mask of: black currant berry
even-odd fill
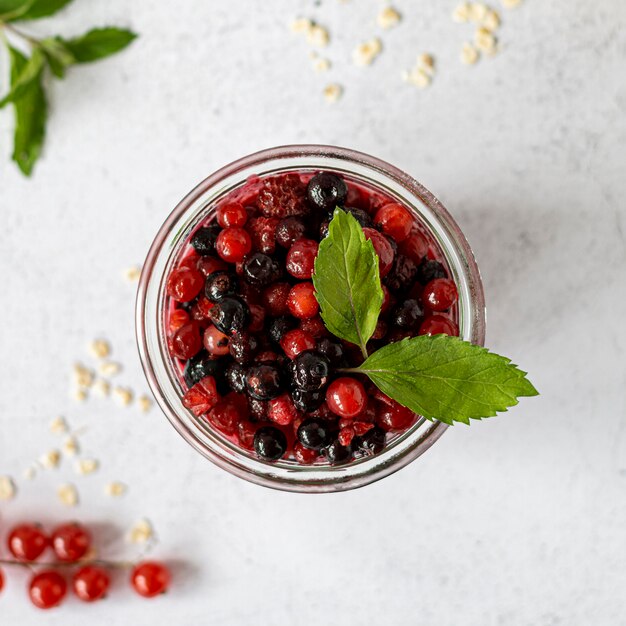
[[[243,393],[245,390],[245,368],[238,363],[231,363],[226,370],[225,376],[228,384],[232,390],[238,393]]]
[[[279,343],[282,337],[286,332],[295,328],[297,324],[295,319],[292,317],[282,316],[274,319],[270,324],[268,332],[271,340],[277,343]]]
[[[264,460],[273,461],[277,460],[285,454],[287,447],[287,441],[283,432],[276,428],[271,426],[267,426],[259,429],[254,436],[254,448],[258,456]]]
[[[422,321],[424,312],[417,300],[411,299],[406,300],[396,307],[392,314],[390,321],[392,325],[397,328],[410,330],[416,327]]]
[[[246,375],[246,389],[249,395],[254,398],[260,400],[270,400],[280,395],[282,388],[280,372],[278,368],[272,365],[266,364],[251,366]]]
[[[285,248],[290,248],[296,241],[304,236],[306,232],[306,227],[304,223],[300,218],[293,216],[282,219],[275,229],[276,242],[281,246]]]
[[[252,360],[259,348],[259,342],[256,336],[245,331],[243,332],[235,332],[229,341],[229,350],[231,355],[236,362],[240,364],[249,364]]]
[[[357,456],[372,456],[382,451],[385,445],[385,431],[381,428],[376,426],[359,437],[355,437],[352,443],[352,446]]]
[[[298,387],[307,391],[312,391],[319,390],[327,384],[330,371],[330,362],[326,356],[314,350],[308,350],[298,354],[291,364],[290,368],[294,384]]]
[[[339,441],[337,439],[322,451],[331,465],[337,465],[349,461],[351,457],[351,453],[349,449],[341,445]]]
[[[291,395],[293,402],[297,409],[304,412],[311,412],[319,408],[324,401],[325,397],[324,392],[319,390],[311,391],[306,391],[299,388],[292,389]]]
[[[328,423],[321,419],[311,418],[302,422],[298,429],[297,434],[298,439],[303,446],[312,450],[320,450],[329,444],[331,439],[331,432],[328,426]]]
[[[346,184],[342,178],[332,173],[323,172],[314,176],[309,182],[307,188],[307,198],[311,206],[320,210],[332,210],[337,206],[344,206],[348,191]]]
[[[268,255],[261,253],[255,253],[245,260],[243,267],[243,277],[249,284],[258,287],[263,287],[268,285],[273,282],[277,281],[280,277],[281,271],[279,264]]]
[[[238,280],[236,275],[232,273],[221,270],[208,275],[205,284],[205,295],[207,299],[214,303],[225,297],[230,297],[236,295],[238,291]]]
[[[435,279],[442,278],[446,278],[447,274],[442,264],[435,260],[424,258],[418,266],[416,277],[419,282],[424,285]]]
[[[210,254],[215,251],[215,243],[221,230],[220,225],[214,224],[209,226],[200,228],[195,232],[191,240],[191,244],[198,254],[205,256]]]
[[[224,297],[216,303],[209,312],[209,318],[218,330],[227,335],[231,335],[236,332],[243,330],[247,325],[249,318],[249,310],[246,304],[239,299],[228,297]]]

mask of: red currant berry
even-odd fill
[[[374,218],[374,222],[382,229],[384,233],[392,237],[398,243],[402,242],[409,236],[413,223],[412,217],[408,210],[401,205],[394,203],[389,203],[378,210]]]
[[[146,598],[150,598],[166,592],[169,587],[171,580],[171,575],[169,570],[164,564],[154,561],[145,561],[137,565],[133,570],[131,576],[131,585],[138,594]]]
[[[204,414],[217,404],[220,398],[216,388],[215,379],[211,376],[206,376],[197,383],[187,390],[183,397],[182,402],[184,406],[192,411],[194,415],[198,416]]]
[[[197,263],[197,269],[206,277],[211,274],[220,271],[225,271],[228,269],[228,265],[221,259],[209,256],[200,257]]]
[[[356,436],[361,436],[363,435],[374,427],[374,423],[362,421],[352,421],[352,427],[354,431]]]
[[[84,527],[76,523],[72,523],[57,527],[53,532],[51,538],[52,547],[59,561],[74,562],[82,558],[87,552],[91,544],[91,535]]]
[[[449,309],[458,299],[458,291],[454,281],[446,278],[439,278],[431,281],[425,286],[422,295],[422,301],[431,311],[444,311]]]
[[[329,332],[324,324],[323,320],[318,316],[310,318],[301,320],[300,325],[300,329],[312,335],[316,339],[320,339],[329,336]]]
[[[316,342],[314,337],[309,333],[301,329],[294,329],[284,333],[280,340],[280,345],[288,358],[293,359],[299,354],[306,350],[313,350],[316,346]]]
[[[103,567],[87,565],[77,571],[73,578],[73,589],[76,596],[81,600],[85,602],[93,602],[105,597],[110,585],[110,577],[107,571]]]
[[[294,455],[297,461],[301,464],[305,465],[309,465],[315,462],[319,455],[318,451],[306,448],[299,442],[297,442],[294,447]]]
[[[32,602],[37,608],[44,609],[48,609],[53,608],[61,604],[67,592],[67,584],[62,575],[53,570],[44,570],[34,576],[31,581],[29,587],[29,596]]]
[[[241,410],[242,407],[231,397],[226,397],[215,405],[210,411],[207,416],[208,421],[216,428],[220,431],[228,435],[233,435],[237,430],[238,423],[244,416]]]
[[[300,412],[296,408],[289,394],[285,393],[275,398],[268,401],[268,416],[270,420],[280,425],[285,426],[293,422],[296,418],[300,416]]]
[[[287,301],[287,305],[291,314],[298,319],[308,319],[316,316],[319,310],[319,305],[315,295],[315,290],[312,282],[305,282],[294,285],[290,290]]]
[[[169,320],[169,328],[171,332],[175,332],[188,322],[190,321],[189,313],[183,309],[176,309],[170,313]]]
[[[167,292],[170,297],[179,302],[187,302],[193,300],[200,292],[204,285],[204,278],[200,271],[193,269],[183,267],[183,268],[174,270],[170,275],[167,282]]]
[[[338,437],[339,442],[342,446],[346,447],[350,446],[353,439],[356,434],[352,425],[347,425],[340,429]]]
[[[377,422],[384,430],[403,430],[409,427],[415,419],[415,414],[409,409],[390,399],[390,404],[379,404],[377,412]]]
[[[247,229],[250,234],[252,240],[253,250],[267,254],[274,254],[276,247],[276,237],[275,232],[279,219],[271,217],[257,217],[250,220],[248,224]]]
[[[250,236],[246,230],[238,227],[231,227],[222,230],[218,236],[216,243],[216,250],[221,258],[230,263],[237,263],[243,261],[244,257],[252,250],[252,242]]]
[[[183,360],[188,360],[198,353],[202,347],[202,341],[198,324],[196,321],[191,321],[181,327],[176,331],[171,340],[171,351],[174,356]]]
[[[386,237],[378,231],[372,228],[364,228],[363,231],[367,239],[371,241],[379,260],[379,268],[380,276],[383,277],[387,275],[392,268],[395,254],[392,245]]]
[[[209,353],[215,356],[222,356],[229,353],[229,341],[228,336],[218,330],[215,326],[211,325],[204,330],[203,341],[204,346]]]
[[[217,221],[222,228],[233,227],[241,227],[246,224],[248,216],[246,211],[242,204],[236,202],[232,202],[219,207],[217,210]]]
[[[355,378],[347,377],[341,377],[332,382],[329,386],[326,393],[326,401],[331,411],[340,417],[349,418],[355,417],[364,410],[367,404],[367,395],[363,384]]]
[[[183,258],[178,265],[178,269],[189,269],[196,270],[198,269],[197,265],[200,258],[202,258],[193,250]]]
[[[49,543],[48,539],[38,526],[30,524],[23,524],[15,527],[10,533],[8,537],[8,548],[12,555],[17,559],[23,561],[34,561],[41,555]]]
[[[459,331],[458,326],[449,318],[443,315],[436,314],[429,317],[427,317],[421,325],[419,331],[418,335],[434,335],[443,334],[453,336],[459,336]]]
[[[419,265],[428,252],[429,246],[427,237],[419,230],[418,231],[415,227],[411,232],[408,238],[401,242],[399,246],[401,253],[410,258],[415,264]]]
[[[289,314],[289,309],[287,304],[287,300],[291,289],[291,285],[282,282],[280,283],[275,283],[266,288],[263,293],[263,301],[268,311],[271,316],[277,317]]]
[[[254,446],[254,436],[260,425],[244,419],[237,424],[237,434],[239,443],[244,449],[252,450]]]
[[[310,279],[313,275],[315,258],[318,251],[318,242],[308,239],[303,238],[295,242],[288,251],[286,261],[286,270],[293,276],[299,279],[304,280]]]

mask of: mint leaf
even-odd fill
[[[52,73],[59,78],[63,78],[65,75],[66,68],[76,63],[76,59],[64,43],[57,37],[53,37],[41,41],[41,47]]]
[[[519,397],[539,395],[537,391],[527,378],[525,373],[506,358],[490,352],[486,349],[447,335],[413,337],[385,346],[373,354],[359,367],[349,371],[366,374],[385,394],[420,415],[450,424],[454,421],[469,424],[469,419],[479,419],[493,416],[497,413],[517,404]]]
[[[23,14],[19,16],[19,20],[37,19],[53,15],[59,11],[73,0],[30,0],[30,6]]]
[[[383,299],[383,293],[380,282],[378,258],[370,241],[366,239],[361,227],[352,215],[340,209],[336,209],[330,223],[328,236],[321,241],[315,263],[313,282],[323,321],[327,327],[334,335],[359,346],[366,357],[366,345],[375,330]]]
[[[0,20],[5,21],[10,21],[15,19],[19,19],[22,15],[26,13],[35,0],[0,0]]]
[[[19,99],[13,102],[15,114],[14,151],[12,157],[24,174],[31,175],[34,165],[40,154],[44,138],[47,112],[47,103],[42,84],[42,73],[40,72],[36,80],[30,81]],[[11,62],[11,86],[15,85],[30,60],[13,47],[9,46]]]
[[[44,65],[44,56],[40,49],[36,48],[33,52],[30,58],[29,57],[24,65],[20,64],[20,69],[15,74],[11,81],[11,87],[7,95],[0,99],[0,109],[9,103],[17,101],[29,90],[31,83],[39,81]]]
[[[128,46],[138,35],[128,30],[111,27],[105,28],[93,29],[84,35],[73,39],[59,39],[73,56],[77,63],[86,63],[98,60],[114,54]]]

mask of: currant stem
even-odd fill
[[[128,561],[111,561],[100,559],[88,559],[71,562],[57,561],[47,562],[23,561],[8,559],[0,559],[0,565],[11,566],[16,566],[30,568],[34,566],[43,566],[55,568],[73,567],[91,565],[98,565],[115,569],[129,569],[134,567],[135,563]]]

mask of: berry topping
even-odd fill
[[[300,329],[294,329],[285,332],[280,340],[280,345],[288,358],[293,359],[301,353],[307,350],[313,350],[316,346],[316,342],[313,336],[309,333]]]
[[[278,223],[275,230],[275,234],[276,242],[283,247],[288,248],[292,246],[295,242],[304,237],[306,230],[306,226],[302,219],[295,217],[287,217]]]
[[[375,224],[381,228],[384,233],[394,238],[397,243],[404,241],[409,236],[413,223],[413,219],[410,212],[400,204],[390,203],[378,210],[374,218]]]
[[[452,280],[445,278],[439,278],[431,281],[425,286],[421,296],[424,303],[430,310],[439,312],[448,310],[451,306],[457,302],[458,298],[458,291],[456,285]]]
[[[353,418],[360,414],[365,408],[367,404],[367,395],[364,387],[362,383],[356,379],[351,377],[340,377],[331,383],[326,392],[326,401],[331,411],[337,415],[344,418]]]
[[[249,406],[250,415],[251,419],[258,421],[264,421],[268,419],[268,402],[260,400],[253,398],[249,398],[248,402]]]
[[[381,278],[386,276],[390,271],[393,265],[395,253],[393,248],[387,237],[386,237],[376,230],[371,228],[364,228],[363,231],[367,239],[371,241],[379,260],[379,269]]]
[[[287,174],[270,178],[264,180],[258,195],[257,204],[263,215],[267,217],[277,217],[282,218],[295,215],[305,215],[308,211],[304,200],[305,190],[305,186],[302,182],[299,175],[295,174]]]
[[[215,327],[224,334],[229,335],[242,330],[246,327],[249,319],[249,310],[246,304],[238,299],[230,297],[225,297],[218,301],[208,314]]]
[[[215,380],[212,376],[207,376],[198,383],[189,389],[183,396],[183,404],[186,408],[190,409],[195,416],[199,416],[204,414],[212,408],[219,401],[219,395],[217,392]]]
[[[310,350],[301,353],[294,359],[291,365],[291,371],[294,384],[301,389],[308,391],[313,391],[318,390],[326,385],[330,372],[330,362],[326,356],[314,350]]]
[[[219,401],[209,412],[207,416],[208,421],[216,428],[220,431],[228,435],[233,435],[236,431],[238,421],[244,417],[241,412],[241,405],[235,398],[229,395],[229,396]]]
[[[217,271],[207,276],[205,284],[205,295],[208,300],[215,303],[225,297],[232,297],[238,293],[238,279],[235,274],[225,271]]]
[[[188,312],[182,309],[176,309],[170,314],[169,319],[169,329],[171,332],[175,332],[185,324],[190,321],[190,317]]]
[[[252,248],[252,241],[247,231],[242,228],[236,227],[231,227],[222,230],[218,236],[215,246],[217,252],[221,258],[230,263],[237,263],[243,260]]]
[[[320,210],[332,210],[337,206],[344,206],[348,191],[347,186],[343,179],[337,175],[331,173],[323,172],[314,176],[309,182],[307,188],[307,198],[311,206]]]
[[[305,465],[309,465],[315,462],[319,456],[317,451],[309,449],[305,447],[299,442],[297,442],[294,447],[294,456],[299,463]]]
[[[329,428],[328,422],[322,419],[316,418],[312,418],[306,420],[301,423],[297,431],[297,436],[298,440],[305,448],[318,451],[327,446],[331,441],[332,434]]]
[[[269,400],[276,397],[281,393],[282,389],[280,373],[277,367],[267,364],[251,366],[246,375],[246,389],[249,395],[258,400]]]
[[[261,253],[255,253],[245,260],[243,268],[243,277],[248,283],[255,286],[262,287],[276,281],[281,276],[281,270],[278,262],[265,254]]]
[[[267,254],[274,254],[276,247],[276,229],[279,222],[278,218],[257,217],[250,220],[247,228],[252,239],[253,250]]]
[[[280,459],[285,453],[287,449],[287,442],[285,434],[277,428],[270,426],[259,428],[254,437],[254,447],[255,451],[260,458],[269,461],[274,461]]]
[[[215,245],[221,228],[216,224],[212,224],[198,229],[192,237],[190,242],[195,251],[199,254],[203,256],[209,255],[215,251]]]
[[[188,302],[194,299],[200,292],[204,284],[204,278],[201,272],[196,269],[192,269],[183,267],[172,272],[169,277],[167,283],[167,294],[174,300],[180,302]]]
[[[268,401],[268,416],[271,421],[284,426],[293,422],[300,414],[298,410],[295,406],[290,394],[286,393]]]
[[[223,228],[232,227],[241,227],[245,225],[247,220],[248,215],[243,205],[237,202],[232,202],[221,206],[217,209],[216,216],[218,224]]]
[[[416,278],[421,284],[425,285],[435,279],[446,277],[446,272],[442,264],[435,260],[424,258],[417,268]]]
[[[192,321],[180,327],[173,335],[171,341],[171,350],[173,355],[179,359],[186,360],[195,356],[202,349],[202,340],[199,327],[197,321]]]
[[[315,317],[319,310],[319,305],[315,295],[314,285],[310,282],[304,282],[294,285],[290,290],[287,301],[287,305],[291,314],[298,319],[309,319]]]
[[[418,335],[433,335],[442,334],[454,336],[459,336],[459,328],[453,321],[444,315],[436,314],[426,318],[420,327]]]
[[[286,264],[286,268],[289,274],[300,280],[307,280],[311,278],[314,270],[314,263],[318,250],[318,242],[308,239],[300,239],[293,244],[287,255]]]
[[[231,355],[236,362],[242,364],[249,364],[252,360],[259,347],[259,343],[257,337],[254,335],[244,331],[245,332],[238,332],[232,335],[229,341],[229,350]]]

